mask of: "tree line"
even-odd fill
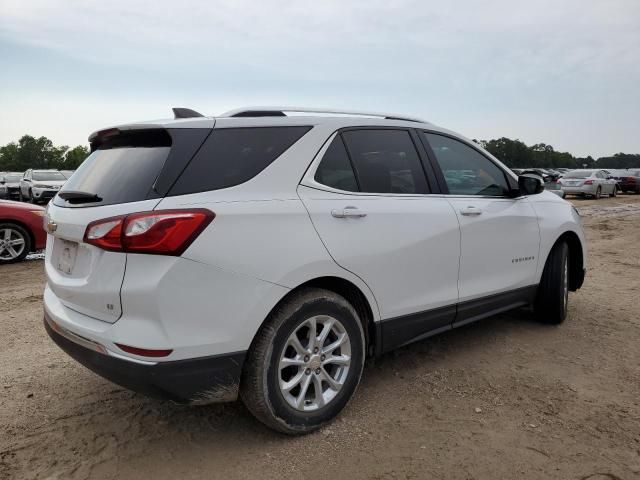
[[[0,147],[0,171],[10,171],[23,172],[31,168],[36,169],[48,169],[75,170],[89,154],[89,149],[85,146],[79,145],[72,148],[68,146],[55,146],[51,140],[45,137],[36,138],[29,135],[25,135],[16,142],[12,142]]]
[[[530,146],[521,141],[503,137],[498,139],[488,140],[483,140],[476,142],[508,166],[512,168],[557,168],[561,167],[568,168],[609,168],[613,169],[640,168],[640,154],[632,154],[618,153],[612,156],[602,157],[595,159],[591,156],[583,157],[575,157],[570,153],[557,151],[550,145],[540,143]]]
[[[514,168],[555,168],[559,167],[572,168],[613,168],[617,169],[632,168],[640,168],[640,154],[632,154],[618,153],[612,156],[595,159],[590,156],[586,157],[575,157],[570,153],[557,151],[550,145],[540,143],[530,146],[521,141],[503,137],[498,139],[475,141],[508,166]],[[89,154],[89,149],[85,146],[79,145],[72,148],[65,146],[55,146],[51,140],[45,137],[36,138],[29,135],[25,135],[16,142],[12,142],[0,147],[0,171],[14,171],[23,172],[30,168],[43,169],[56,169],[73,170],[77,168]]]

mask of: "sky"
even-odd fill
[[[22,135],[47,136],[56,144],[83,145],[91,131],[130,121],[172,117],[171,106],[188,107],[212,116],[236,107],[253,105],[286,105],[386,112],[416,116],[476,139],[517,138],[528,144],[543,142],[578,156],[605,156],[619,152],[640,153],[640,0],[463,0],[443,2],[400,0],[333,1],[157,0],[150,1],[116,0],[0,0],[0,145],[19,139]]]

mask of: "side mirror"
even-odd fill
[[[544,184],[541,178],[534,175],[526,174],[518,177],[518,184],[519,190],[521,195],[533,195],[538,194],[544,191]]]

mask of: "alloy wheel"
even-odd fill
[[[351,362],[351,344],[348,333],[340,321],[328,315],[318,315],[305,320],[291,333],[281,353],[278,368],[278,378],[280,391],[287,403],[293,408],[300,411],[315,411],[329,404],[341,390],[348,376]]]
[[[24,251],[26,242],[22,234],[18,231],[11,228],[0,229],[0,260],[8,261],[18,258]]]

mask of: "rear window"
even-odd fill
[[[574,171],[568,173],[563,177],[566,178],[587,178],[591,176],[592,172],[593,171]]]
[[[91,201],[87,206],[105,205],[141,201],[146,199],[168,156],[171,148],[171,138],[165,130],[150,131],[121,134],[102,143],[99,148],[92,152],[76,171],[72,178],[62,187],[61,192],[81,192],[98,196],[101,200],[97,202]],[[60,198],[55,198],[55,204],[64,206],[75,203],[83,204],[83,200],[70,200],[68,204]]]
[[[236,186],[253,178],[268,166],[312,128],[308,126],[293,126],[291,127],[265,127],[214,129],[202,147],[188,165],[168,194],[172,196],[214,190]]]

